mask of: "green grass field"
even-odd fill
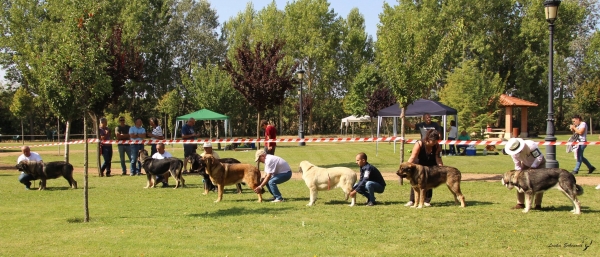
[[[196,175],[185,176],[187,187],[175,190],[168,188],[144,189],[145,177],[114,176],[101,178],[95,175],[95,160],[90,164],[89,191],[90,223],[83,223],[83,173],[74,175],[81,188],[72,190],[64,179],[49,180],[47,191],[27,191],[17,182],[18,172],[13,169],[18,151],[2,151],[0,155],[0,191],[4,197],[0,202],[1,238],[0,256],[278,256],[471,256],[484,254],[494,256],[597,256],[599,251],[600,191],[584,185],[585,194],[580,196],[582,215],[572,215],[570,201],[556,189],[546,192],[544,199],[544,210],[525,214],[509,208],[514,205],[516,190],[509,191],[499,183],[465,181],[461,187],[467,201],[466,209],[455,206],[450,193],[444,186],[434,190],[433,207],[418,210],[402,206],[408,198],[410,187],[390,180],[384,193],[376,196],[381,205],[348,207],[340,189],[320,193],[316,206],[308,207],[308,190],[302,180],[292,180],[279,186],[287,202],[279,203],[256,203],[256,196],[246,187],[242,195],[234,194],[234,187],[228,187],[222,203],[214,203],[217,194],[202,195],[202,180]],[[313,144],[302,147],[292,144],[279,144],[276,154],[286,158],[296,173],[299,161],[308,160],[320,166],[347,166],[359,171],[353,159],[357,152],[364,151],[369,155],[369,161],[385,172],[395,172],[399,158],[399,145],[395,154],[392,144],[380,143],[377,155],[374,143]],[[513,167],[508,155],[469,157],[463,156],[444,157],[445,164],[457,167],[464,173],[500,174]],[[32,149],[43,155],[45,161],[61,160],[57,146]],[[254,152],[219,151],[222,157],[238,158],[243,162],[252,162]],[[83,167],[83,146],[74,144],[70,161],[78,168]],[[573,157],[558,146],[557,155],[562,168],[569,169],[574,165]],[[599,166],[600,147],[591,146],[586,149],[586,156]],[[113,173],[118,174],[120,170],[115,146]],[[177,156],[184,154],[180,147],[167,148]],[[359,195],[356,202],[360,204],[366,199]]]

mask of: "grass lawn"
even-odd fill
[[[348,207],[340,189],[320,193],[316,206],[308,207],[308,190],[302,180],[292,180],[279,186],[287,202],[279,203],[256,203],[256,196],[246,187],[242,195],[234,194],[234,186],[228,187],[222,203],[214,203],[217,194],[202,195],[201,178],[195,175],[185,176],[187,187],[175,190],[171,188],[144,189],[145,177],[116,176],[100,178],[95,175],[95,163],[90,164],[89,189],[90,223],[83,223],[83,174],[75,174],[81,189],[69,189],[65,179],[48,180],[46,191],[26,191],[17,181],[18,173],[12,168],[19,153],[4,150],[0,155],[0,191],[4,197],[0,202],[1,238],[0,256],[211,256],[470,256],[484,254],[494,256],[597,256],[600,251],[600,192],[591,186],[584,186],[585,193],[579,198],[582,204],[582,215],[574,215],[569,212],[572,208],[570,201],[556,189],[546,192],[544,199],[544,210],[525,214],[509,208],[515,204],[515,190],[509,191],[499,183],[463,181],[462,189],[467,201],[467,208],[454,207],[451,193],[443,186],[434,190],[433,207],[418,210],[402,206],[408,198],[410,187],[390,180],[385,192],[376,196],[381,205]],[[320,166],[348,166],[358,171],[353,157],[360,151],[367,152],[370,162],[385,172],[395,172],[398,165],[399,146],[394,154],[393,144],[380,143],[377,155],[374,143],[313,144],[302,147],[292,144],[279,144],[276,153],[288,160],[295,171],[300,160],[308,160]],[[468,157],[464,156],[443,157],[446,165],[458,167],[463,173],[479,173],[500,174],[513,167],[508,155]],[[559,146],[556,153],[562,168],[571,169],[574,164],[573,156],[565,153],[564,146]],[[48,161],[63,159],[55,147],[33,148]],[[223,157],[239,158],[242,162],[252,162],[254,152],[218,152]],[[73,145],[71,162],[80,169],[83,165],[82,145]],[[589,146],[585,155],[599,167],[600,148]],[[118,153],[113,158],[113,173],[119,174]],[[166,148],[177,156],[184,155],[180,147]],[[356,202],[363,203],[365,199],[359,195]]]

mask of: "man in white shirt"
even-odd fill
[[[514,170],[519,171],[527,169],[532,169],[545,168],[545,159],[538,147],[538,143],[531,140],[524,140],[520,138],[511,138],[506,144],[504,151],[509,155],[510,155],[515,165]],[[517,205],[512,208],[515,209],[524,209],[524,193],[519,193],[517,190]],[[535,209],[539,210],[541,207],[543,193],[538,193],[535,197]]]
[[[203,158],[205,154],[211,154],[214,158],[219,159],[220,159],[218,153],[214,152],[212,146],[211,142],[206,142],[203,144],[204,152],[200,154]]]
[[[34,161],[43,162],[42,158],[39,154],[35,152],[31,152],[29,147],[24,145],[21,149],[22,153],[23,154],[19,156],[17,160],[17,164],[18,164],[22,161]],[[31,180],[37,179],[33,176],[22,171],[19,177],[19,182],[25,185],[25,189],[29,191],[31,184]]]
[[[264,170],[267,176],[261,181],[261,184],[254,188],[255,193],[260,193],[262,188],[266,185],[269,191],[273,195],[274,199],[271,202],[283,202],[284,199],[278,189],[277,185],[285,182],[289,180],[292,176],[291,169],[289,165],[285,160],[280,157],[273,155],[269,155],[263,150],[258,150],[255,154],[255,162],[261,162],[265,164]]]
[[[165,147],[163,143],[158,143],[156,146],[157,152],[151,156],[154,159],[163,159],[173,157],[169,152],[165,151]],[[168,187],[168,176],[170,175],[169,173],[163,176],[156,176],[155,182],[162,182],[162,187]]]

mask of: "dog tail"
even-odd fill
[[[576,194],[579,196],[583,194],[584,192],[583,187],[580,187],[582,186],[576,184]]]

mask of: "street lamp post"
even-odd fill
[[[556,141],[554,125],[553,95],[553,44],[554,22],[557,18],[558,10],[561,1],[555,0],[546,0],[544,3],[546,20],[549,24],[549,59],[548,82],[548,103],[547,126],[545,141],[551,144],[546,146],[546,168],[558,168],[559,164],[556,158],[556,147],[552,144]]]
[[[304,137],[303,126],[303,76],[305,72],[302,67],[301,65],[300,68],[297,72],[298,79],[300,80],[299,101],[299,125],[298,136],[300,139],[299,146],[305,146],[305,142],[303,141]]]

